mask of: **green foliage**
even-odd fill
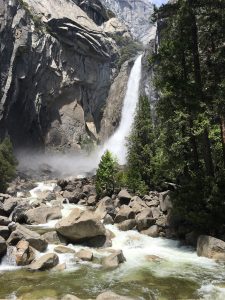
[[[127,159],[128,177],[128,181],[129,187],[133,189],[134,191],[141,190],[142,192],[148,188],[151,184],[151,178],[153,173],[152,164],[152,159],[155,154],[154,143],[154,134],[152,121],[151,116],[151,111],[149,102],[147,97],[141,96],[139,101],[133,127],[130,136],[128,140],[128,152]]]
[[[160,46],[156,54],[149,58],[149,63],[155,68],[156,78],[156,87],[159,92],[159,100],[157,106],[157,124],[155,124],[155,154],[151,159],[152,170],[151,179],[156,185],[162,185],[164,180],[176,183],[178,188],[174,194],[174,210],[177,215],[182,216],[183,222],[197,230],[210,233],[210,229],[215,234],[219,232],[219,228],[224,224],[225,202],[225,109],[224,101],[225,93],[224,75],[225,63],[225,31],[223,30],[225,17],[225,11],[221,1],[210,2],[197,0],[196,1],[180,0],[175,4],[168,4],[155,11],[154,16],[162,25],[160,35]]]
[[[16,169],[16,165],[17,163],[13,153],[13,150],[12,145],[9,138],[5,138],[1,144],[0,145],[0,191],[3,192],[5,191],[7,187],[7,183],[12,179],[15,174]]]
[[[108,150],[107,150],[102,157],[97,170],[96,177],[95,185],[96,187],[97,196],[100,197],[108,195],[111,196],[113,193],[115,189],[116,185],[116,175],[118,170],[117,167],[117,162],[116,160]]]

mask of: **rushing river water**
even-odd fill
[[[66,270],[62,271],[31,272],[21,268],[10,265],[6,256],[2,261],[0,268],[0,299],[41,299],[45,297],[51,297],[59,299],[66,294],[73,294],[83,299],[88,298],[93,298],[105,290],[111,290],[119,294],[132,296],[136,299],[169,299],[173,300],[178,299],[194,299],[225,300],[225,267],[223,263],[218,263],[213,260],[197,256],[196,252],[190,248],[180,246],[179,242],[162,238],[152,238],[141,234],[136,231],[131,231],[123,232],[118,230],[116,226],[112,225],[105,226],[114,233],[113,243],[111,248],[103,249],[92,249],[95,258],[93,262],[77,263],[73,254],[59,254],[60,263],[66,263]],[[101,260],[105,255],[109,255],[111,249],[122,249],[126,260],[117,270],[104,270],[101,265]],[[30,226],[29,228],[41,232],[45,232],[54,229],[56,221],[52,221],[48,223],[36,226]],[[53,184],[47,184],[40,183],[38,188],[31,191],[31,201],[35,199],[36,193],[40,190],[52,190]],[[62,216],[67,216],[76,205],[64,204],[62,211]],[[68,245],[76,251],[82,248],[78,245]],[[49,245],[47,252],[53,252],[55,245]],[[79,206],[82,210],[87,208]]]

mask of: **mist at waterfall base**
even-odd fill
[[[123,105],[120,125],[115,132],[103,145],[97,146],[93,152],[89,154],[85,153],[75,153],[71,152],[65,153],[36,153],[28,151],[22,151],[17,154],[17,156],[19,163],[19,169],[25,172],[29,169],[38,172],[46,168],[48,168],[58,177],[72,176],[94,174],[101,158],[101,157],[107,149],[118,159],[119,164],[124,165],[126,162],[126,157],[127,149],[126,144],[134,119],[135,111],[137,106],[139,95],[139,88],[141,77],[142,55],[139,55],[136,60],[130,74],[128,82],[127,89]]]

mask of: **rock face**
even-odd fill
[[[131,31],[132,35],[137,39],[146,44],[147,44],[150,39],[151,30],[152,26],[149,21],[149,17],[153,11],[153,6],[151,2],[147,0],[132,0],[134,1],[126,0],[102,0],[103,3],[116,14],[117,17],[124,22],[125,22]]]
[[[22,240],[16,245],[16,264],[19,266],[24,266],[30,264],[35,258],[35,254],[33,250],[29,245],[29,242]]]
[[[94,1],[52,0],[18,0],[4,1],[0,0],[0,17],[3,21],[0,28],[0,56],[5,58],[1,63],[0,80],[1,84],[0,99],[0,136],[4,136],[7,131],[16,146],[43,146],[52,148],[68,148],[77,149],[89,138],[96,139],[100,126],[103,110],[111,84],[115,75],[115,62],[118,56],[118,50],[113,39],[107,36],[101,26],[95,25],[107,20],[108,16],[104,16],[104,10],[98,0]]]
[[[219,239],[209,236],[202,235],[198,238],[197,245],[197,252],[198,256],[204,256],[206,257],[224,261],[225,259],[225,242]]]
[[[81,241],[85,241],[92,238],[95,238],[103,236],[105,237],[106,233],[105,227],[104,226],[100,221],[95,214],[87,211],[82,211],[76,208],[71,213],[68,217],[63,219],[56,224],[56,229],[62,236],[66,237],[68,241],[74,242]]]

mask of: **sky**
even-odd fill
[[[169,1],[165,0],[152,0],[152,2],[158,6],[162,5],[160,4],[164,4]]]

